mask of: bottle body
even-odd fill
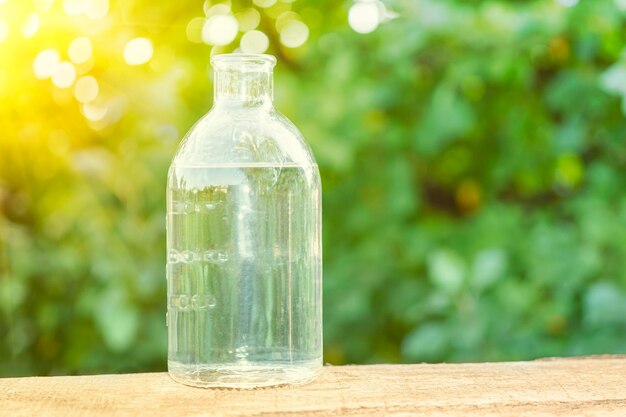
[[[318,169],[308,148],[293,126],[270,106],[240,106],[235,102],[226,106],[214,108],[186,137],[170,167],[167,194],[168,370],[173,379],[189,385],[251,388],[279,384],[308,382],[316,376],[322,363],[321,284],[321,190]]]

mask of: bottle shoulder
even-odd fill
[[[296,126],[283,115],[275,109],[218,109],[214,108],[197,122],[184,137],[177,151],[172,164],[180,166],[251,165],[289,165],[304,166],[317,165],[310,148]]]

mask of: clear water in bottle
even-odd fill
[[[282,165],[251,164],[244,166],[172,166],[169,173],[168,205],[168,290],[169,368],[174,378],[179,374],[184,383],[202,386],[251,387],[308,381],[315,377],[321,363],[321,310],[319,280],[321,259],[318,224],[320,187],[316,166]]]

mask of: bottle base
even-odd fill
[[[204,388],[219,388],[250,389],[282,385],[300,385],[313,381],[321,372],[321,361],[311,361],[285,364],[267,363],[226,364],[218,365],[191,365],[173,361],[168,361],[168,374],[175,381],[185,385]]]

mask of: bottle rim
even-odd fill
[[[232,67],[235,68],[239,67],[241,68],[264,67],[271,70],[276,64],[276,59],[273,55],[265,54],[235,53],[230,53],[228,54],[220,54],[212,56],[210,61],[212,66],[216,69]]]

